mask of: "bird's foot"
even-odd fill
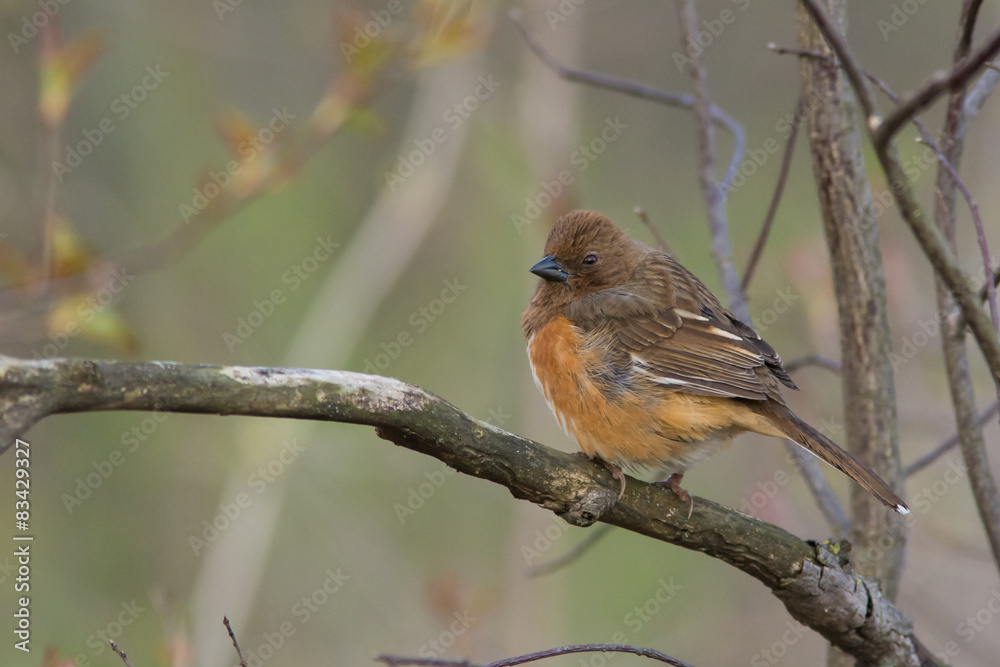
[[[689,506],[688,518],[689,520],[693,512],[693,499],[689,492],[681,487],[680,484],[684,476],[684,472],[675,472],[667,477],[665,480],[654,482],[654,486],[661,488],[668,489],[674,493],[680,500],[688,502]]]
[[[572,455],[587,458],[607,469],[615,480],[619,481],[620,485],[620,489],[618,493],[618,499],[621,499],[626,489],[626,478],[620,466],[609,462],[598,456],[591,457],[582,452],[577,452]]]

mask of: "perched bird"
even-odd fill
[[[773,437],[788,438],[849,476],[881,501],[902,515],[910,511],[897,494],[864,464],[796,416],[781,397],[780,385],[797,389],[772,347],[727,310],[702,282],[670,256],[631,238],[602,214],[578,210],[560,217],[547,239],[543,258],[529,270],[542,279],[521,319],[534,378],[563,429],[588,457],[605,463],[625,489],[622,468],[652,467],[673,472],[664,484],[690,503],[690,496],[680,485],[684,470],[739,433],[750,431]]]

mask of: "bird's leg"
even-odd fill
[[[621,499],[625,491],[626,485],[626,481],[625,476],[621,468],[617,465],[609,462],[598,456],[591,457],[583,452],[577,452],[572,455],[587,458],[607,469],[615,480],[619,481],[620,485],[620,489],[618,495],[618,499]]]
[[[680,485],[685,472],[681,471],[670,474],[665,480],[654,482],[654,486],[661,488],[669,489],[681,500],[689,503],[689,509],[688,518],[689,520],[693,512],[693,499],[689,492],[682,488]]]

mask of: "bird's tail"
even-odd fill
[[[910,510],[905,503],[892,489],[888,484],[858,459],[789,411],[782,425],[787,436],[822,460],[836,468],[854,480],[886,505],[901,514],[907,514]]]

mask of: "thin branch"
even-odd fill
[[[942,167],[947,171],[955,186],[959,190],[969,207],[976,232],[977,240],[981,253],[984,269],[984,276],[991,275],[992,265],[988,242],[978,206],[967,186],[944,155],[928,136],[924,142],[930,146],[937,156]],[[982,289],[986,301],[989,307],[994,330],[1000,331],[1000,316],[998,312],[997,299],[995,285],[992,280],[986,280]],[[926,133],[926,129],[921,129],[922,134]],[[913,120],[919,123],[918,119]]]
[[[835,539],[840,539],[847,536],[850,529],[850,521],[843,507],[817,462],[815,456],[793,441],[785,440],[786,448],[815,500],[818,508],[830,527]]]
[[[958,90],[979,70],[1000,51],[1000,31],[997,31],[979,51],[959,63],[946,75],[935,77],[920,90],[906,100],[873,129],[873,141],[877,149],[884,150],[894,135],[914,116],[932,103],[944,92]]]
[[[800,97],[794,112],[790,133],[787,139],[779,174],[775,189],[759,235],[753,249],[741,282],[741,287],[744,293],[747,291],[769,235],[789,174],[797,136],[805,108],[804,100]]]
[[[247,667],[247,664],[229,620],[227,616],[225,616],[223,621],[239,658],[239,664],[243,667]]]
[[[691,95],[666,92],[643,84],[595,72],[588,72],[567,67],[547,53],[541,45],[528,30],[524,22],[522,10],[515,7],[507,13],[520,32],[527,46],[544,64],[555,72],[562,79],[616,92],[678,108],[691,109],[695,108],[695,98]],[[727,193],[738,171],[746,150],[746,138],[744,129],[734,118],[713,103],[710,107],[710,114],[713,121],[727,128],[733,137],[734,145],[733,154],[722,182],[719,186],[723,194]]]
[[[651,221],[647,213],[643,207],[637,205],[632,208],[637,216],[650,230],[657,244],[658,249],[669,254],[673,254],[668,244],[656,225]]]
[[[981,427],[975,422],[976,401],[964,334],[964,326],[954,318],[955,301],[940,279],[936,279],[936,290],[939,315],[941,319],[941,336],[947,376],[962,454],[976,506],[996,564],[1000,568],[1000,491],[990,469]],[[961,87],[952,91],[948,101],[946,116],[942,132],[947,152],[938,172],[934,214],[936,226],[944,235],[952,252],[956,252],[956,237],[955,190],[965,188],[956,172],[960,163],[969,124],[963,117],[965,89]],[[979,4],[978,0],[965,0],[963,4],[961,38],[953,56],[956,67],[967,60]],[[973,212],[981,249],[984,253],[985,276],[989,276],[992,268],[978,211],[974,207]],[[995,293],[989,280],[987,288],[995,331],[997,326]],[[1000,397],[1000,384],[997,388]]]
[[[992,282],[993,288],[996,288],[1000,283],[1000,266],[992,271]],[[988,285],[984,285],[979,292],[979,299],[982,301],[986,301],[990,291]],[[991,282],[988,279],[987,282]]]
[[[1000,387],[1000,342],[989,318],[981,308],[975,294],[971,290],[969,277],[962,271],[939,230],[927,221],[917,200],[911,184],[905,173],[894,145],[890,142],[885,144],[876,144],[876,153],[887,177],[888,183],[904,221],[908,224],[932,266],[954,296],[959,307],[985,358],[995,383]],[[815,0],[800,0],[830,46],[836,53],[853,87],[867,118],[872,119],[874,109],[861,69],[838,31]]]
[[[807,366],[815,366],[823,368],[840,375],[843,367],[839,361],[817,354],[813,354],[793,359],[787,362],[783,363],[783,367],[790,373]]]
[[[994,62],[987,65],[987,69],[966,96],[963,112],[963,118],[965,123],[971,122],[980,110],[1000,79],[1000,70],[998,70],[998,61],[994,59]]]
[[[414,658],[387,655],[383,654],[376,657],[375,660],[394,667],[409,666],[434,667],[509,667],[559,656],[578,653],[601,652],[616,652],[633,654],[677,667],[692,667],[689,664],[653,649],[621,644],[585,644],[564,646],[500,660],[481,665],[477,665],[466,660]]]
[[[50,414],[118,410],[133,410],[278,417],[372,425],[381,438],[440,460],[460,472],[505,486],[515,496],[549,509],[573,525],[586,526],[600,521],[706,554],[730,564],[767,585],[794,617],[855,657],[882,656],[905,663],[915,652],[911,621],[882,594],[878,583],[858,576],[836,546],[803,541],[780,528],[698,497],[689,520],[689,505],[668,491],[630,478],[623,498],[617,499],[618,484],[607,470],[591,461],[535,443],[475,419],[423,389],[391,378],[339,371],[78,359],[18,360],[0,355],[0,442],[11,442],[37,421]],[[830,608],[842,609],[844,614],[830,614]]]
[[[918,117],[914,116],[912,120],[920,135],[923,143],[932,149],[940,165],[949,175],[955,186],[963,196],[970,210],[983,260],[984,270],[984,275],[990,275],[992,268],[989,248],[978,206],[970,191],[949,160],[934,141],[927,127]],[[995,330],[1000,331],[1000,317],[998,317],[996,294],[992,281],[987,280],[984,287],[985,297],[990,309],[992,322]],[[866,77],[874,83],[891,100],[898,104],[900,100],[899,96],[882,80],[865,72]],[[949,144],[953,143],[954,138]]]
[[[955,52],[961,56],[955,59],[957,61],[965,58],[971,49],[975,27],[982,4],[982,0],[966,0],[966,8],[964,8],[964,19],[962,23],[960,35],[958,44]]]
[[[950,437],[934,449],[921,457],[904,468],[904,474],[907,478],[932,464],[949,451],[959,444],[960,440],[960,436],[957,432]],[[977,428],[982,428],[1000,412],[1000,403],[994,401],[992,405],[981,413],[976,420]]]
[[[575,562],[613,529],[611,525],[601,525],[594,529],[582,540],[566,553],[560,556],[539,564],[528,569],[528,576],[533,578],[549,575]]]
[[[698,143],[699,182],[705,202],[712,239],[712,251],[730,308],[735,315],[744,322],[750,321],[745,295],[740,286],[740,281],[732,261],[732,248],[726,216],[724,191],[718,187],[716,174],[714,128],[711,119],[711,98],[707,80],[707,71],[702,58],[703,52],[690,53],[686,60],[688,72],[692,80],[695,93],[694,117]],[[677,0],[682,42],[693,43],[698,32],[697,15],[693,0]]]
[[[120,657],[127,667],[133,667],[126,655],[124,651],[119,648],[115,641],[111,640],[109,642],[112,651]]]

